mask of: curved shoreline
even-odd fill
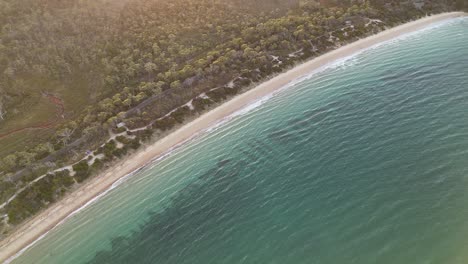
[[[85,184],[27,222],[7,238],[0,242],[0,262],[9,262],[55,227],[90,203],[106,193],[125,177],[133,173],[154,160],[162,156],[172,149],[189,140],[195,135],[204,131],[223,119],[242,109],[261,98],[270,94],[288,85],[292,82],[330,63],[362,51],[380,43],[396,38],[402,35],[420,30],[433,23],[453,18],[465,16],[468,14],[461,12],[451,12],[427,17],[392,28],[372,36],[357,41],[310,60],[257,86],[250,90],[237,96],[204,114],[151,145],[147,146],[141,150],[91,179]]]

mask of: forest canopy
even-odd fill
[[[468,8],[467,0],[424,1],[338,0],[315,1],[311,0],[171,0],[0,0],[0,203],[5,203],[0,212],[4,214],[1,229],[7,230],[61,197],[64,193],[149,140],[156,139],[191,115],[196,115],[249,87],[251,83],[259,82],[302,61],[319,55],[344,44],[427,14]],[[71,165],[70,171],[58,170],[66,165]],[[27,189],[10,200],[17,191]]]

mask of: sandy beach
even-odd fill
[[[452,12],[426,17],[419,20],[407,23],[355,42],[332,51],[304,63],[263,83],[248,91],[235,97],[183,126],[155,143],[147,146],[99,175],[95,176],[74,192],[69,194],[63,199],[25,223],[7,238],[0,242],[0,262],[7,263],[26,247],[38,239],[59,224],[71,214],[111,188],[114,183],[158,157],[166,153],[175,146],[190,139],[195,135],[205,130],[224,118],[243,108],[261,98],[278,90],[291,82],[312,72],[334,61],[354,54],[375,45],[421,29],[433,23],[452,18],[468,15],[462,12]]]

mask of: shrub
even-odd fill
[[[80,183],[89,177],[89,166],[87,162],[88,161],[80,161],[80,162],[72,166],[75,173],[74,177],[78,183]]]
[[[182,123],[184,121],[185,117],[189,115],[190,113],[190,108],[187,106],[183,106],[176,109],[176,110],[172,112],[170,116],[174,118],[178,123]]]
[[[139,139],[140,137],[142,141],[147,141],[151,138],[153,134],[153,130],[151,129],[147,129],[143,130],[138,132],[140,132],[139,135]],[[130,139],[127,143],[127,144],[130,143]]]
[[[123,144],[128,144],[130,140],[130,139],[124,136],[118,136],[116,137],[116,141],[117,141]]]
[[[137,150],[135,149],[137,149],[141,146],[140,142],[138,138],[136,138],[132,140],[128,145],[129,148]]]
[[[212,101],[208,99],[204,98],[196,97],[198,98],[193,99],[192,103],[195,109],[195,111],[200,112],[206,109],[206,107],[207,107],[212,104]]]
[[[106,156],[110,158],[114,156],[113,152],[116,150],[116,142],[113,140],[111,140],[105,144],[102,151]]]
[[[93,171],[97,171],[103,168],[104,164],[104,162],[100,159],[96,158],[91,166],[91,170]]]
[[[155,127],[163,131],[168,130],[173,128],[176,123],[176,120],[172,117],[170,116],[166,116],[168,117],[165,117],[156,121],[154,125],[154,127]]]

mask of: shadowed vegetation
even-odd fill
[[[246,89],[253,83],[260,82],[301,62],[358,39],[427,14],[460,9],[468,7],[467,1],[415,1],[329,1],[295,0],[285,1],[265,0],[259,1],[233,0],[124,0],[120,1],[102,0],[0,0],[0,111],[0,135],[7,135],[0,138],[0,203],[4,203],[18,190],[25,187],[24,191],[0,211],[3,216],[0,230],[7,230],[58,199],[68,190],[97,173],[101,169],[138,148],[142,143],[157,139],[175,126]],[[74,174],[58,175],[55,171],[65,165],[72,165]],[[63,103],[63,109],[49,100],[50,95]],[[48,172],[52,174],[33,184],[30,182]],[[11,132],[22,128],[28,128],[16,133]],[[119,135],[113,139],[108,138],[115,134]]]

